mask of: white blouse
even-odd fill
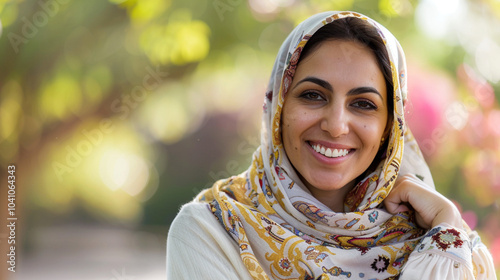
[[[228,234],[209,210],[206,203],[192,202],[183,206],[171,225],[168,235],[167,244],[167,280],[194,280],[198,279],[209,280],[217,280],[252,279],[240,257],[238,245]],[[442,224],[429,231],[411,254],[403,269],[399,279],[403,280],[416,279],[443,280],[450,279],[475,279],[496,280],[495,271],[491,255],[474,230],[468,236],[464,231]],[[460,239],[466,246],[447,246],[446,242],[439,242],[440,238],[446,239],[446,234],[460,234]]]

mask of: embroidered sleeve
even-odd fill
[[[480,238],[476,231],[474,231],[469,234],[473,250],[472,253],[472,261],[474,276],[478,279],[484,279],[493,280],[497,279],[496,276],[495,269],[492,256],[487,247],[482,243]]]
[[[446,224],[440,224],[429,231],[422,239],[410,256],[402,272],[400,279],[475,279],[496,280],[495,272],[491,255],[486,247],[481,241],[476,232],[467,233],[466,231],[452,227]]]

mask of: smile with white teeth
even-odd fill
[[[345,156],[349,153],[349,150],[345,149],[337,149],[325,148],[325,147],[318,144],[313,144],[312,147],[315,151],[327,157],[331,158],[335,158]]]

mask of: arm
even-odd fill
[[[214,279],[218,280],[247,279],[251,279],[246,268],[241,260],[237,245],[229,236],[209,210],[206,203],[189,203],[183,207],[173,222],[169,230],[167,241],[167,279],[174,279],[179,280],[186,279]]]
[[[479,279],[492,280],[496,279],[495,272],[491,255],[480,239],[476,232],[464,229],[459,211],[453,203],[437,192],[428,188],[422,181],[412,175],[406,175],[396,181],[396,185],[391,193],[385,200],[385,206],[389,212],[394,213],[408,210],[410,206],[415,210],[417,223],[424,228],[431,228],[410,255],[408,261],[403,269],[400,279]]]

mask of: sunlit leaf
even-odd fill
[[[204,108],[200,102],[190,102],[190,96],[180,84],[173,83],[151,94],[138,111],[138,119],[142,126],[147,127],[148,131],[154,138],[166,143],[174,143],[182,139],[188,132],[193,130],[193,126],[196,126],[203,114]]]
[[[210,28],[204,22],[197,20],[192,20],[189,12],[185,10],[180,10],[172,14],[168,24],[164,25],[153,25],[145,30],[141,37],[141,46],[153,63],[167,64],[171,63],[179,65],[202,60],[207,56],[210,45],[208,37],[210,33]]]
[[[12,1],[2,1],[5,3],[0,3],[0,18],[1,22],[0,27],[0,35],[2,34],[1,32],[1,28],[3,25],[3,28],[10,26],[17,18],[19,12],[17,4]]]
[[[62,119],[78,113],[78,112],[82,105],[82,95],[80,86],[77,80],[72,76],[66,73],[62,73],[56,76],[43,87],[42,88],[39,96],[40,104],[40,112],[43,117],[49,120],[52,119]]]
[[[354,0],[340,0],[330,1],[315,0],[311,1],[313,5],[325,11],[330,10],[349,10],[353,6]]]
[[[1,92],[4,93],[0,98],[0,141],[7,138],[11,136],[12,133],[19,133],[18,129],[20,124],[19,121],[21,119],[22,109],[22,101],[23,95],[21,87],[17,81],[12,80],[6,84],[1,88]]]
[[[166,0],[143,0],[135,2],[136,4],[131,11],[131,16],[132,20],[140,23],[141,22],[147,21],[159,16],[170,6],[170,1]]]

